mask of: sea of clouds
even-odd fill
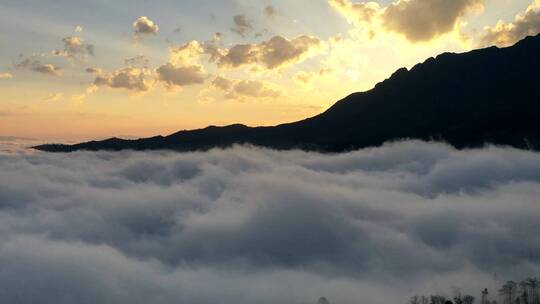
[[[68,154],[29,153],[18,150],[0,153],[0,299],[2,303],[228,304],[304,304],[315,303],[319,297],[327,297],[332,304],[372,303],[377,304],[404,303],[415,293],[442,293],[450,296],[456,287],[479,298],[481,289],[488,287],[493,297],[501,281],[540,274],[540,154],[508,148],[488,147],[481,149],[458,151],[444,144],[409,141],[341,154],[322,154],[297,151],[277,151],[246,146],[192,153],[154,152],[80,152]]]

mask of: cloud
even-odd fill
[[[348,153],[327,155],[297,151],[277,151],[247,147],[189,153],[149,152],[77,152],[69,155],[37,153],[25,154],[0,154],[0,256],[2,299],[7,303],[180,303],[314,303],[323,295],[332,303],[401,303],[416,293],[437,292],[450,295],[454,286],[478,297],[483,288],[495,289],[494,272],[503,280],[535,275],[540,271],[540,216],[538,202],[540,191],[540,153],[490,147],[483,149],[457,151],[445,145],[416,142],[402,142]]]
[[[17,68],[25,68],[39,73],[46,74],[53,76],[62,76],[64,72],[63,68],[50,63],[44,64],[39,61],[40,60],[35,59],[35,56],[32,56],[25,59],[19,63],[14,66]]]
[[[309,57],[319,51],[322,44],[319,38],[311,36],[299,36],[290,40],[281,36],[275,36],[258,44],[237,44],[228,49],[223,51],[224,54],[216,57],[215,60],[220,68],[234,68],[246,65],[253,65],[267,69],[274,69],[298,63]]]
[[[190,65],[198,61],[200,57],[205,51],[204,45],[197,41],[193,40],[184,44],[179,47],[169,49],[170,57],[170,62],[176,65]]]
[[[13,78],[13,74],[8,72],[0,72],[0,79],[9,79]]]
[[[279,14],[277,10],[274,6],[270,5],[269,5],[264,8],[264,12],[265,16],[270,17],[270,18],[278,16]]]
[[[254,44],[237,44],[227,48],[222,47],[222,34],[218,32],[213,36],[212,40],[204,42],[192,41],[186,43],[178,47],[169,48],[170,56],[169,63],[177,67],[182,66],[182,67],[199,65],[201,60],[205,60],[211,63],[216,63],[219,68],[224,69],[228,69],[237,68],[245,66],[255,70],[267,69],[271,70],[285,67],[296,64],[320,52],[324,46],[324,42],[317,37],[309,36],[300,36],[290,39],[280,36],[275,36],[266,41]]]
[[[88,73],[95,74],[102,74],[103,72],[104,71],[100,68],[89,67],[88,69],[87,67],[85,71]]]
[[[254,33],[255,31],[251,20],[249,19],[244,15],[237,15],[233,17],[233,26],[230,30],[236,33],[242,37],[245,37]]]
[[[53,53],[54,56],[58,56],[70,58],[73,58],[89,56],[94,56],[95,50],[94,45],[84,43],[83,39],[79,37],[75,36],[69,36],[71,37],[66,37],[62,39],[65,47],[61,50],[55,50]]]
[[[339,12],[346,17],[348,21],[352,23],[363,24],[371,22],[373,18],[379,14],[380,8],[379,4],[375,2],[365,2],[355,3],[350,0],[328,0],[330,6],[334,8]]]
[[[99,86],[107,86],[113,88],[120,88],[136,92],[144,92],[149,90],[152,88],[155,81],[152,71],[144,68],[127,67],[108,73],[99,73],[94,81],[94,85]]]
[[[153,88],[157,82],[161,82],[170,90],[174,90],[188,85],[203,84],[208,77],[208,74],[203,66],[198,63],[200,57],[205,51],[203,45],[196,41],[191,41],[179,47],[169,49],[170,56],[169,61],[155,69],[148,69],[149,59],[145,56],[138,56],[126,59],[125,63],[127,67],[108,73],[104,73],[101,69],[95,68],[87,68],[86,71],[97,75],[93,85],[100,86],[107,86],[113,88],[121,88],[136,92],[146,92]]]
[[[198,41],[191,41],[179,47],[169,49],[170,55],[169,62],[159,67],[156,71],[158,80],[162,81],[171,89],[189,85],[200,84],[204,83],[208,76],[208,74],[203,66],[198,63],[200,57],[204,52],[204,47]]]
[[[383,14],[383,24],[386,29],[405,35],[406,38],[413,42],[422,41],[427,41],[441,35],[453,31],[459,19],[463,17],[469,10],[483,6],[483,0],[456,0],[452,1],[440,0],[401,0],[387,7]]]
[[[33,65],[31,69],[34,71],[41,73],[50,75],[55,76],[62,76],[64,71],[63,69],[59,67],[52,64],[36,64],[38,65]]]
[[[196,84],[203,84],[208,76],[208,75],[204,69],[201,65],[185,66],[175,66],[170,63],[167,63],[157,69],[158,79],[165,82],[167,85],[174,86],[184,86]]]
[[[151,20],[146,16],[140,16],[133,24],[135,39],[137,40],[141,38],[146,35],[156,35],[159,31],[159,27],[155,22]]]
[[[350,22],[355,23],[360,26],[370,26],[372,32],[380,31],[381,29],[389,32],[394,32],[402,35],[411,42],[420,42],[429,41],[442,35],[453,31],[459,24],[459,20],[463,18],[468,12],[483,8],[484,0],[457,0],[453,1],[441,0],[399,0],[392,3],[385,7],[380,7],[376,2],[366,2],[354,3],[350,0],[329,0],[329,4],[345,16]]]
[[[74,31],[79,33],[82,32],[83,32],[84,28],[83,26],[79,25],[75,27]]]
[[[148,67],[149,63],[149,60],[147,56],[141,55],[139,55],[137,56],[125,59],[124,61],[126,66],[141,67]]]
[[[535,0],[526,10],[526,11],[516,16],[514,21],[509,23],[505,23],[501,21],[494,27],[486,27],[484,35],[480,39],[480,45],[483,46],[495,45],[504,46],[509,46],[529,35],[537,35],[540,31],[540,0]]]
[[[330,68],[322,68],[317,72],[309,72],[301,71],[297,73],[293,76],[293,78],[297,83],[302,84],[308,84],[314,80],[323,77],[332,73],[334,71]]]
[[[267,82],[256,80],[245,80],[229,79],[222,76],[217,76],[212,82],[213,87],[224,92],[226,97],[230,99],[257,98],[270,98],[274,99],[282,95],[282,92],[274,85]]]

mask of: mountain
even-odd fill
[[[533,149],[540,148],[540,35],[528,37],[513,46],[505,48],[492,47],[459,54],[444,53],[415,66],[410,70],[403,68],[398,70],[388,79],[378,84],[370,91],[353,94],[339,101],[322,114],[300,121],[271,127],[249,127],[239,124],[222,127],[213,126],[202,129],[177,132],[166,137],[160,136],[135,140],[127,140],[114,138],[71,145],[48,145],[36,146],[39,150],[55,152],[67,152],[79,150],[119,150],[126,149],[143,150],[166,149],[181,151],[201,150],[217,147],[226,147],[236,143],[244,143],[280,149],[298,148],[312,150],[334,152],[379,145],[387,141],[405,139],[438,140],[447,142],[458,148],[482,146],[487,143]]]

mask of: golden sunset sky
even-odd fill
[[[101,0],[89,1],[75,0],[1,0],[0,8],[0,136],[29,137],[48,140],[104,138],[114,136],[148,136],[213,125],[242,123],[253,126],[277,124],[302,119],[322,112],[339,99],[353,92],[368,90],[400,67],[410,67],[442,52],[461,52],[491,45],[508,46],[528,35],[540,33],[540,0],[392,0],[369,2],[346,0],[187,0],[183,1]]]

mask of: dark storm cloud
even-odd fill
[[[67,155],[47,154],[0,154],[0,272],[1,298],[8,302],[35,303],[313,303],[323,295],[333,303],[397,303],[405,301],[412,292],[450,292],[452,286],[468,287],[475,294],[484,287],[492,287],[491,274],[495,272],[507,278],[540,272],[540,210],[538,200],[540,193],[540,154],[503,148],[457,151],[445,145],[405,142],[343,154],[325,155],[297,151],[281,152],[247,147],[182,154],[163,152],[75,153]]]

